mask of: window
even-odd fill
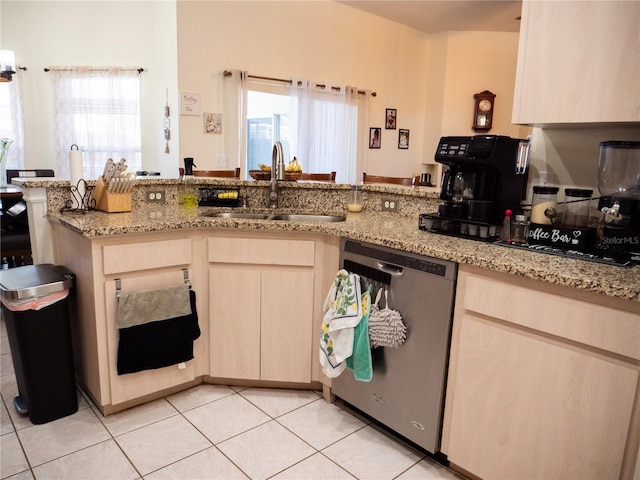
[[[142,155],[140,125],[140,91],[139,72],[135,69],[113,68],[55,67],[51,69],[54,88],[54,121],[56,126],[57,154],[57,165],[58,175],[63,178],[69,177],[68,152],[73,144],[77,145],[83,152],[83,174],[85,179],[96,179],[102,174],[105,163],[111,157],[117,162],[122,158],[126,159],[128,171],[142,170]]]
[[[300,162],[304,171],[314,173],[337,172],[336,181],[343,183],[355,183],[361,174],[364,151],[360,146],[367,139],[364,135],[368,102],[367,95],[352,87],[321,85],[305,81],[295,81],[290,85],[256,81],[245,81],[246,101],[246,171],[258,168],[258,164],[271,164],[273,144],[277,141],[282,142],[286,163],[295,156]]]
[[[290,99],[286,95],[255,91],[248,91],[247,112],[247,171],[257,169],[260,163],[271,165],[272,151],[274,143],[278,141],[282,142],[285,159],[291,158],[289,121],[291,116]]]
[[[7,168],[12,169],[23,169],[25,165],[24,144],[24,133],[21,80],[21,71],[18,71],[13,77],[11,82],[0,83],[0,138],[7,139],[10,141],[10,146],[6,149],[5,156],[2,162],[3,182],[7,180],[4,173]]]

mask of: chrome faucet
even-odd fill
[[[278,188],[278,180],[285,180],[285,172],[283,148],[281,142],[276,141],[273,148],[272,155],[271,177],[270,182],[270,192],[269,196],[270,204],[269,203],[270,208],[277,208],[279,195]]]

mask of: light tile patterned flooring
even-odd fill
[[[181,479],[276,479],[280,480],[327,479],[383,479],[416,480],[436,479],[459,480],[452,472],[373,425],[334,404],[327,403],[318,392],[303,390],[286,390],[203,385],[106,417],[102,416],[83,393],[79,391],[79,412],[43,425],[32,425],[27,416],[19,416],[12,404],[17,391],[6,331],[2,320],[0,352],[1,368],[0,444],[1,450],[0,477],[18,480],[47,479],[81,480],[100,479]]]

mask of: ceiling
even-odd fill
[[[436,33],[446,31],[479,31],[518,32],[520,27],[520,21],[515,19],[521,14],[522,0],[351,0],[338,0],[342,3],[428,33]]]

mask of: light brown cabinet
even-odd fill
[[[109,237],[93,240],[78,235],[68,228],[52,223],[52,227],[56,240],[56,262],[65,265],[76,274],[78,315],[73,327],[77,376],[80,382],[105,415],[127,407],[145,398],[150,399],[159,392],[167,392],[174,388],[185,388],[196,381],[196,377],[203,374],[199,361],[205,348],[200,339],[194,344],[194,359],[183,364],[122,375],[117,374],[118,342],[116,280],[120,280],[122,291],[139,291],[178,285],[184,282],[184,268],[194,279],[192,239],[182,235],[157,234],[145,236]],[[208,332],[205,324],[200,327]]]
[[[640,1],[586,1],[580,2],[524,0],[523,4],[512,120],[514,124],[537,125],[624,122],[640,122],[640,30],[637,25],[640,18]]]
[[[208,240],[209,263],[210,331],[210,375],[214,377],[284,382],[308,383],[314,380],[312,362],[317,359],[313,343],[315,329],[322,300],[315,292],[322,287],[323,266],[317,264],[317,249],[322,251],[323,246],[310,236],[293,238],[291,234],[270,238],[263,235],[244,235],[236,233],[217,235]]]
[[[219,229],[195,229],[90,238],[79,235],[69,228],[53,222],[55,261],[76,273],[78,318],[73,327],[75,337],[77,373],[80,382],[105,415],[207,381],[228,380],[234,383],[276,382],[306,386],[331,383],[320,372],[318,356],[320,328],[324,296],[337,271],[339,239],[331,236],[289,232],[259,232]],[[139,291],[181,284],[184,280],[185,268],[196,295],[201,336],[194,343],[194,359],[178,365],[123,375],[117,373],[118,342],[116,280],[120,280],[122,291]]]
[[[571,298],[566,295],[569,289],[550,289],[548,284],[462,266],[459,274],[444,422],[442,450],[453,464],[482,478],[536,478],[555,479],[570,478],[593,479],[630,477],[634,468],[640,442],[639,434],[633,426],[639,415],[640,308],[634,302],[621,302],[620,309],[591,302],[600,298]]]

